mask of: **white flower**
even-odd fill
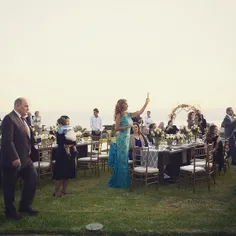
[[[82,136],[82,132],[81,131],[77,131],[76,134],[77,137],[81,137]]]

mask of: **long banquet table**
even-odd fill
[[[160,150],[151,148],[149,150],[149,166],[152,167],[158,167],[159,171],[159,181],[162,185],[164,182],[164,176],[165,168],[170,174],[167,175],[172,175],[173,179],[177,179],[179,175],[180,166],[188,164],[190,164],[191,156],[191,149],[198,146],[203,146],[203,143],[191,143],[193,144],[188,144],[180,146],[170,146],[169,149]],[[141,164],[143,163],[144,165],[144,161],[142,162],[141,160]],[[145,153],[143,153],[144,155],[145,157]]]

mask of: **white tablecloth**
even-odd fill
[[[158,150],[156,149],[149,149],[148,166],[149,167],[157,168],[158,164]],[[141,164],[142,166],[146,166],[146,162],[148,153],[148,149],[142,149],[141,156]]]

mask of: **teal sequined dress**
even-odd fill
[[[111,144],[111,149],[110,149],[108,165],[113,168],[113,171],[112,176],[108,184],[108,186],[112,187],[121,188],[128,188],[130,185],[130,179],[128,161],[128,156],[130,137],[130,128],[120,131],[116,139],[116,144],[112,143]],[[123,116],[120,125],[120,127],[131,125],[133,122],[129,114]]]

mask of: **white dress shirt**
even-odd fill
[[[90,120],[90,126],[92,131],[101,131],[102,129],[102,120],[100,116],[96,117],[93,115]]]
[[[24,124],[27,129],[27,130],[29,137],[30,138],[31,138],[30,136],[31,132],[30,134],[30,129],[26,121],[25,120],[25,117],[23,117],[24,119],[24,120],[23,120],[21,115],[15,110],[14,111],[18,116]]]
[[[152,118],[147,116],[146,115],[144,122],[144,126],[146,126],[148,128],[150,124],[154,123],[153,122]]]
[[[227,114],[225,115],[228,116],[232,123],[233,120],[231,116]]]

